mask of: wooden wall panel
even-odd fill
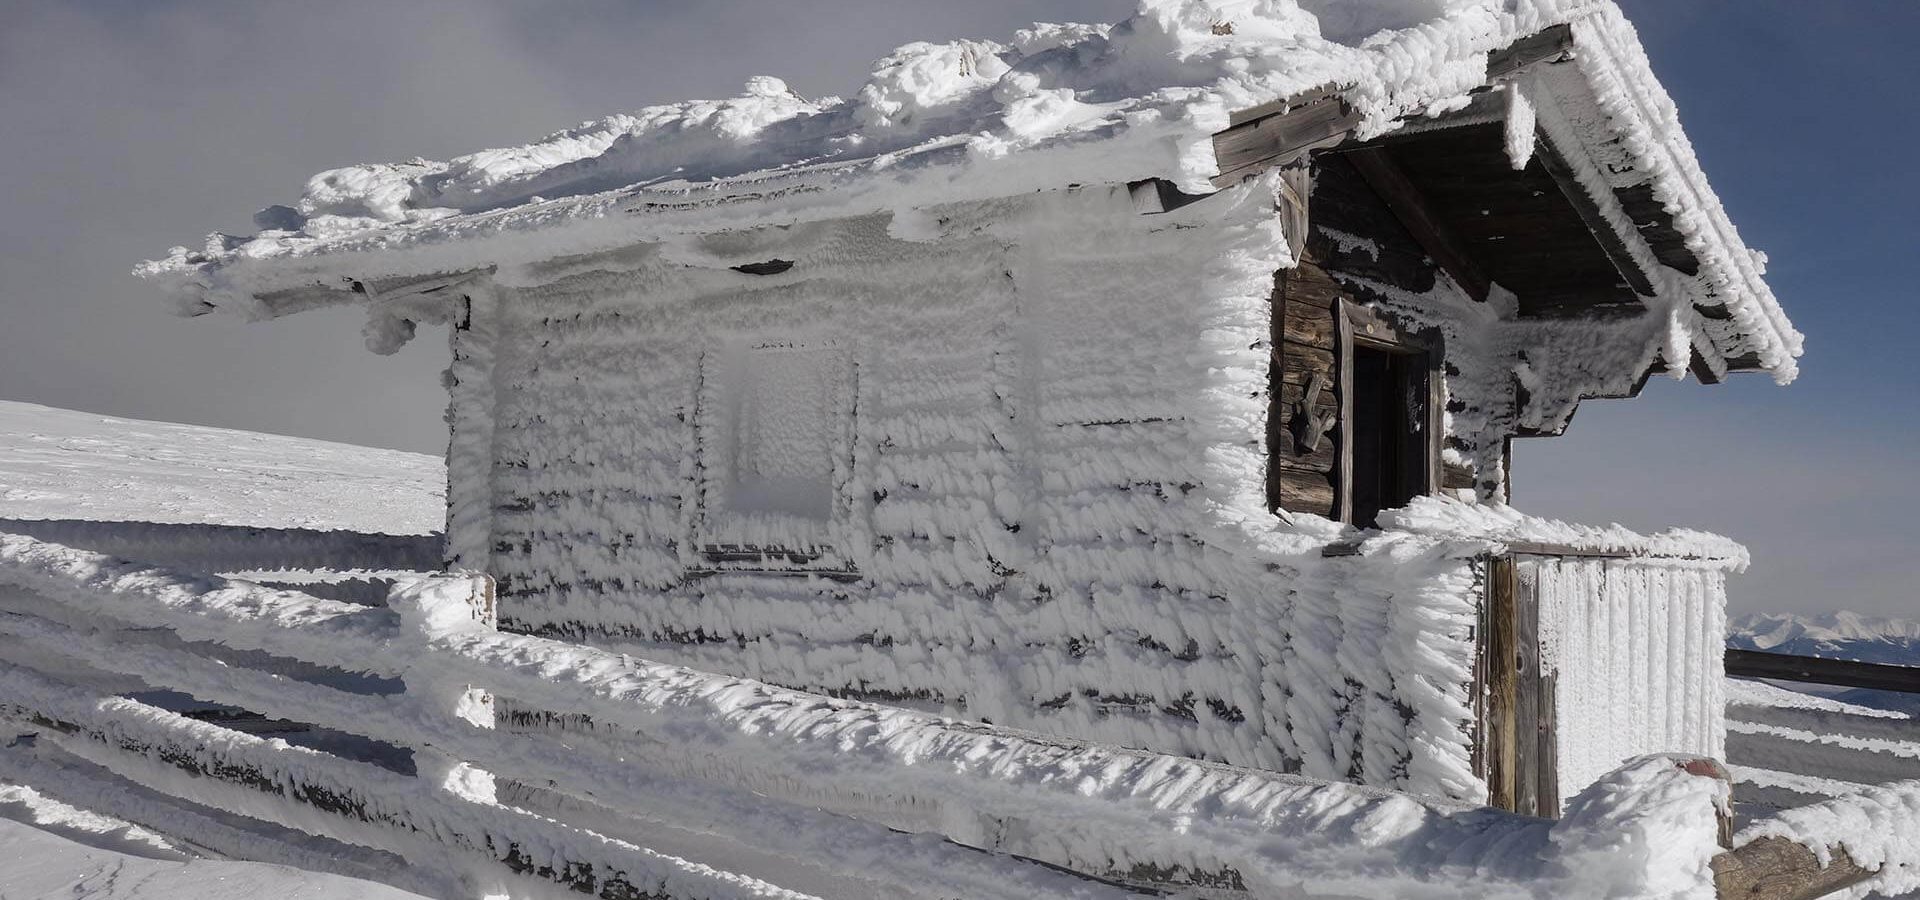
[[[1276,276],[1273,308],[1275,319],[1269,442],[1270,462],[1269,501],[1276,509],[1334,516],[1338,491],[1336,465],[1342,433],[1337,418],[1337,317],[1342,300],[1363,302],[1369,298],[1367,283],[1416,294],[1434,290],[1438,269],[1348,160],[1336,152],[1315,155],[1309,207],[1310,231],[1300,262]],[[1307,412],[1301,404],[1316,373],[1325,385],[1312,411],[1332,423],[1317,446],[1308,451],[1296,444]],[[1443,471],[1442,487],[1473,487],[1476,472],[1457,463]]]

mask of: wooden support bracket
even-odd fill
[[[1310,455],[1317,451],[1322,440],[1335,423],[1336,415],[1323,413],[1317,409],[1321,396],[1328,386],[1325,374],[1315,371],[1312,376],[1300,400],[1296,402],[1290,424],[1297,454],[1303,456]]]

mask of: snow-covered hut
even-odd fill
[[[808,99],[763,76],[734,99],[651,107],[450,161],[356,166],[315,175],[297,205],[262,211],[254,237],[219,236],[141,267],[190,314],[224,311],[259,320],[338,303],[365,307],[369,347],[389,353],[424,323],[451,323],[448,563],[498,578],[501,626],[788,685],[1080,737],[1544,811],[1627,755],[1656,749],[1719,753],[1724,574],[1745,562],[1739,546],[1701,533],[1639,534],[1541,521],[1506,506],[1510,439],[1559,432],[1583,398],[1631,396],[1654,373],[1714,382],[1741,370],[1793,378],[1800,342],[1707,183],[1631,27],[1609,0],[1147,0],[1117,26],[1039,25],[1005,42],[912,43],[880,61],[854,97]]]

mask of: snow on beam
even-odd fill
[[[1313,150],[1334,146],[1348,140],[1365,117],[1343,97],[1344,85],[1324,85],[1283,99],[1231,113],[1228,129],[1213,135],[1219,174],[1213,178],[1214,185],[1225,188],[1272,166],[1284,164]],[[1570,27],[1558,24],[1487,54],[1487,83],[1509,79],[1534,64],[1559,61],[1571,55],[1573,40]]]

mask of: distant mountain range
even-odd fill
[[[1749,614],[1733,617],[1729,624],[1727,645],[1732,648],[1896,665],[1920,666],[1920,622],[1839,612],[1815,616],[1788,614]],[[1846,702],[1920,715],[1920,695],[1859,689],[1840,689],[1822,694]]]

